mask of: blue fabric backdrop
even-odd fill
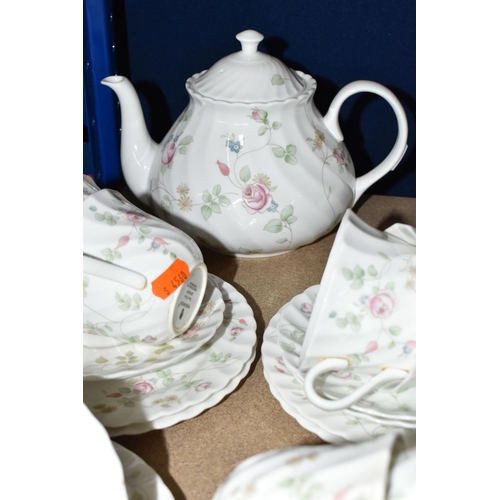
[[[241,49],[235,34],[247,29],[254,29],[266,36],[259,49],[281,59],[290,67],[310,74],[319,82],[314,102],[324,115],[331,101],[340,88],[354,80],[363,79],[374,80],[390,88],[397,96],[406,110],[409,123],[409,147],[399,167],[369,189],[373,193],[406,196],[416,196],[415,146],[416,52],[415,48],[416,2],[404,0],[318,0],[309,2],[294,0],[213,1],[209,0],[182,1],[160,0],[114,0],[118,63],[118,72],[130,78],[139,94],[151,135],[159,142],[189,101],[184,82],[188,77],[209,67],[221,58]],[[362,174],[380,162],[391,149],[396,137],[396,121],[390,106],[379,97],[367,93],[348,98],[341,111],[341,126],[358,175]]]

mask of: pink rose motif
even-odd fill
[[[370,341],[367,345],[364,354],[367,354],[374,351],[378,349],[378,343],[375,341]]]
[[[132,389],[132,392],[137,395],[144,395],[149,393],[153,391],[154,387],[150,382],[146,381],[141,381],[135,383]]]
[[[164,165],[169,165],[173,160],[176,153],[177,149],[174,142],[169,142],[171,143],[168,143],[164,151],[162,156],[162,160],[161,160]]]
[[[239,323],[243,325],[247,325],[246,321],[243,319],[241,319],[240,318]]]
[[[182,335],[184,338],[191,338],[200,330],[200,326],[195,324],[195,325],[190,326]]]
[[[410,340],[406,342],[403,348],[403,353],[406,354],[411,354],[416,347],[416,341],[412,340]]]
[[[272,198],[268,189],[261,183],[256,183],[252,185],[247,185],[244,189],[242,194],[243,198],[243,205],[249,214],[260,213],[264,213],[271,204]]]
[[[141,338],[141,342],[148,343],[155,343],[157,340],[157,338],[150,335],[148,335],[142,339]]]
[[[313,308],[311,304],[307,303],[302,303],[300,308],[303,313],[308,316],[310,316],[312,312]]]
[[[238,327],[233,327],[231,330],[230,334],[232,337],[236,337],[240,335],[242,333],[243,329],[244,328]]]
[[[333,153],[337,161],[340,165],[344,165],[345,163],[345,161],[343,153],[338,149],[334,149]]]
[[[368,302],[369,309],[372,315],[376,318],[385,319],[391,315],[395,307],[395,299],[392,293],[388,291],[384,291],[370,298]]]
[[[211,383],[209,382],[203,382],[199,384],[198,384],[195,389],[198,392],[202,392],[209,388],[211,385]]]
[[[131,212],[127,211],[126,213],[125,211],[125,218],[129,221],[139,223],[141,223],[147,220],[149,218],[141,214],[135,212]]]

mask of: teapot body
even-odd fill
[[[339,222],[346,209],[353,205],[356,179],[351,159],[343,143],[336,141],[325,127],[323,119],[312,102],[316,83],[311,77],[298,72],[310,85],[311,91],[287,100],[264,103],[245,103],[217,101],[201,97],[190,91],[190,103],[160,144],[150,171],[150,202],[156,214],[190,235],[200,244],[226,254],[249,257],[277,255],[310,243],[327,233]]]

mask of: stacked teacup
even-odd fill
[[[414,227],[396,223],[382,233],[368,225],[349,209],[342,219],[320,284],[307,290],[285,305],[273,321],[268,338],[271,342],[275,327],[276,343],[281,352],[280,360],[287,371],[293,375],[295,382],[301,385],[308,404],[332,413],[339,412],[350,417],[359,418],[359,422],[375,422],[387,428],[416,428],[416,239]],[[274,377],[272,367],[267,368],[264,353],[264,368],[271,386]],[[284,404],[295,406],[294,400],[286,400],[286,391],[283,387]],[[310,419],[313,412],[307,412],[297,403],[296,407]],[[272,344],[265,337],[263,352]],[[275,389],[284,384],[275,378]],[[313,420],[322,418],[313,415]]]
[[[88,176],[83,177],[83,359],[84,401],[104,427],[131,433],[167,426],[174,420],[165,421],[165,417],[177,412],[177,421],[193,414],[192,407],[198,405],[199,413],[208,406],[206,400],[218,392],[221,399],[227,393],[221,392],[230,381],[239,380],[245,374],[254,355],[255,324],[251,310],[246,303],[240,305],[245,318],[239,326],[237,343],[230,329],[230,321],[224,322],[229,307],[235,309],[236,292],[228,284],[208,273],[199,247],[188,235],[167,223],[137,208],[118,192],[107,189],[100,190]],[[217,343],[217,349],[225,349],[226,359],[237,354],[240,363],[227,363],[219,370],[213,370],[222,364],[209,349],[210,343]],[[210,378],[205,377],[207,370],[211,371]],[[127,426],[137,426],[128,432]]]

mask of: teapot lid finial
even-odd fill
[[[251,54],[257,52],[258,44],[265,38],[262,34],[254,30],[246,30],[236,35],[236,38],[241,42],[242,48],[242,52],[247,54]]]

